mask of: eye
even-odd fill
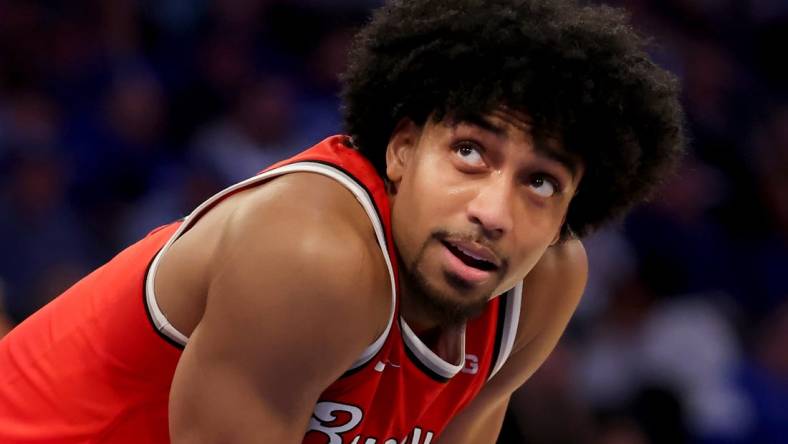
[[[552,180],[545,176],[541,175],[536,175],[531,178],[528,185],[535,193],[541,197],[547,198],[554,196],[558,192],[559,188],[556,181]]]
[[[472,142],[466,142],[461,142],[454,146],[455,154],[465,163],[473,167],[483,166],[484,162],[481,150],[478,145]]]

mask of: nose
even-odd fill
[[[480,184],[474,197],[468,202],[467,213],[469,220],[480,227],[485,235],[492,240],[498,239],[512,229],[513,223],[512,204],[513,193],[508,180],[502,176],[489,176],[484,182]]]

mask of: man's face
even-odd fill
[[[490,298],[511,288],[533,268],[548,247],[557,240],[571,199],[576,190],[583,172],[583,164],[563,150],[558,139],[534,140],[527,115],[501,110],[486,115],[434,122],[430,120],[421,128],[406,119],[398,125],[389,143],[387,153],[387,175],[392,184],[392,211],[393,233],[400,260],[403,294],[432,321],[442,323],[459,323],[478,313]]]

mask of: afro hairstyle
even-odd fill
[[[565,150],[581,158],[586,172],[568,210],[561,237],[584,236],[649,197],[661,179],[666,177],[684,150],[683,114],[679,102],[679,84],[674,76],[654,63],[645,51],[647,41],[633,30],[624,11],[607,6],[582,5],[573,0],[391,0],[374,13],[370,22],[356,35],[350,50],[347,70],[342,77],[343,113],[346,133],[385,179],[385,149],[398,122],[405,117],[422,126],[429,118],[439,122],[447,117],[488,113],[502,107],[524,112],[532,119],[534,136],[551,135],[562,141]]]

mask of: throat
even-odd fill
[[[431,338],[432,342],[428,345],[431,350],[443,360],[454,365],[458,365],[464,362],[465,358],[464,354],[465,326],[445,328],[435,336]]]
[[[421,342],[426,346],[434,353],[443,360],[454,365],[458,365],[464,361],[465,325],[455,326],[438,326],[427,329],[420,329],[406,321]]]

